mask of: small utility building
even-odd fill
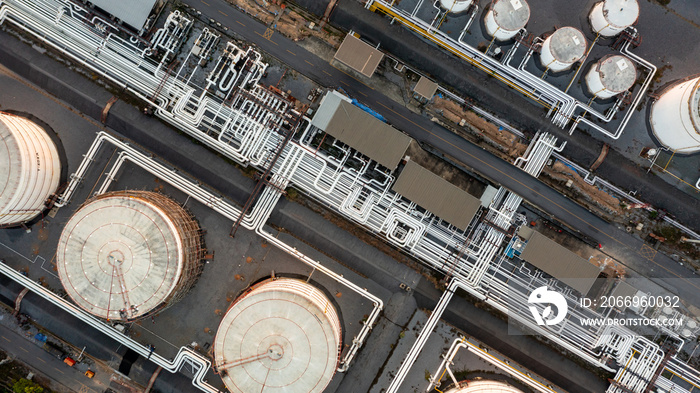
[[[438,88],[438,84],[423,76],[422,75],[418,82],[414,88],[413,91],[420,96],[428,100],[432,99],[436,92]]]
[[[333,58],[337,60],[369,78],[373,75],[383,57],[383,53],[362,41],[358,38],[351,34],[348,34]]]

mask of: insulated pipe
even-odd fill
[[[353,342],[353,346],[342,361],[338,371],[345,371],[361,346],[379,315],[384,304],[380,299],[312,259],[299,252],[263,230],[264,225],[281,194],[273,188],[266,188],[256,206],[243,222],[244,227],[253,230],[270,242],[314,268],[325,273],[338,282],[348,287],[362,296],[372,301],[375,307],[363,328]],[[107,191],[124,161],[128,160],[167,182],[198,201],[212,208],[231,220],[235,221],[240,212],[221,199],[203,190],[200,186],[185,179],[174,171],[162,166],[126,144],[101,131],[92,146],[100,146],[105,140],[122,150],[118,158],[98,191],[100,193]],[[284,160],[279,171],[284,176],[288,176],[296,171],[301,160],[307,153],[302,149],[296,148],[293,153]],[[86,156],[83,161],[91,161],[91,157]],[[275,179],[283,179],[279,175],[275,175]]]
[[[434,329],[452,297],[459,286],[457,279],[453,278],[448,287],[441,297],[432,313],[421,330],[415,342],[404,359],[387,389],[385,393],[397,393],[406,376],[412,367],[426,342]]]
[[[176,373],[185,365],[189,365],[195,371],[192,380],[192,384],[202,391],[210,393],[219,393],[220,391],[208,383],[204,378],[211,367],[210,361],[187,347],[181,347],[174,359],[170,360],[166,359],[157,353],[151,353],[150,348],[134,340],[64,299],[60,297],[4,263],[0,260],[0,272],[6,276],[84,323],[123,345],[171,373]]]
[[[446,257],[446,247],[459,244],[464,241],[464,234],[459,234],[452,228],[447,228],[439,224],[440,220],[431,215],[423,215],[423,219],[427,219],[426,223],[429,234],[420,238],[416,244],[409,249],[413,255],[419,255],[429,265],[439,268]],[[102,59],[97,59],[95,63],[85,63],[89,67],[97,67],[99,72],[104,65],[107,77],[129,81],[129,89],[134,91],[138,94],[141,88],[150,84],[152,89],[158,85],[159,81],[156,77],[147,77],[142,71],[132,72],[126,72],[132,64],[136,65],[143,60],[136,54],[135,59],[125,52],[128,60],[120,63],[126,69],[120,69],[108,64],[101,64]],[[184,130],[216,150],[225,154],[230,155],[219,141],[203,133],[203,131],[181,122],[179,118],[168,112],[171,102],[160,98],[156,104],[156,113],[167,121]],[[370,228],[376,228],[383,225],[390,205],[395,204],[400,209],[412,209],[409,205],[389,193],[385,189],[375,190],[383,196],[381,203],[372,208],[366,222]],[[303,190],[313,190],[313,186],[307,181],[316,177],[318,173],[314,160],[300,159],[298,168],[291,176],[293,182]],[[350,191],[349,185],[357,179],[353,176],[345,176],[335,185],[338,192],[328,195],[318,194],[318,198],[333,207],[340,207]],[[574,348],[581,348],[580,335],[573,338],[564,336],[554,338],[563,345]],[[505,217],[494,213],[493,217],[504,223],[507,215],[513,212],[511,204],[518,200],[516,196],[506,195],[503,201],[507,203]],[[122,44],[117,38],[111,38],[104,52],[109,52],[110,48],[120,46],[127,50],[127,43]],[[458,266],[456,271],[460,274],[467,274],[473,264],[464,258],[459,261],[465,261],[465,266]],[[179,81],[168,81],[168,86],[181,88],[183,92],[192,89]],[[260,144],[267,149],[274,149],[275,144],[278,139],[269,138]],[[215,126],[215,132],[219,132],[214,118],[210,119],[205,119],[203,114],[202,120],[206,125]],[[247,131],[239,130],[235,132],[236,137],[250,134],[252,128]],[[582,351],[585,359],[597,365],[597,361]],[[212,107],[215,112],[229,113],[220,107]],[[68,46],[73,44],[61,37],[56,37]],[[491,276],[483,276],[489,283],[494,282]],[[51,26],[47,26],[46,33],[51,38]],[[68,18],[64,16],[61,23],[62,26]],[[194,100],[187,104],[199,107],[198,103],[193,105]],[[265,200],[267,205],[270,196],[266,195]],[[144,62],[146,67],[152,67],[148,62]],[[266,130],[257,130],[254,132],[269,132]],[[208,105],[216,105],[213,100]],[[90,43],[95,39],[89,36]],[[240,157],[245,161],[249,157]],[[474,289],[480,293],[483,289]],[[254,94],[259,94],[257,87]],[[567,326],[566,331],[572,329]],[[111,57],[117,61],[116,56]],[[262,152],[259,157],[264,157]],[[83,28],[81,25],[75,28]]]

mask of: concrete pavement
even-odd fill
[[[456,158],[469,168],[521,195],[524,199],[593,240],[602,244],[609,255],[640,275],[652,278],[661,286],[692,304],[700,307],[700,285],[693,278],[695,273],[662,253],[646,254],[646,244],[639,238],[629,234],[615,224],[608,223],[538,180],[526,175],[508,163],[430,121],[426,117],[417,115],[356,78],[332,66],[325,61],[278,33],[273,34],[268,40],[263,34],[267,27],[239,11],[223,0],[186,0],[185,2],[217,20],[245,39],[253,42],[262,49],[308,77],[326,86],[340,86],[374,108],[387,118],[391,124],[405,132],[421,143],[430,145],[446,154]],[[367,13],[370,19],[378,16]]]

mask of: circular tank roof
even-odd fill
[[[56,261],[59,277],[66,291],[79,306],[96,316],[107,319],[133,319],[143,316],[166,301],[172,293],[182,272],[182,247],[178,229],[165,212],[148,198],[148,192],[114,192],[99,196],[87,202],[71,217],[61,234],[56,255]]]
[[[522,391],[504,382],[489,380],[474,380],[476,381],[463,382],[463,387],[454,388],[445,392],[446,393],[523,393]]]
[[[637,0],[605,0],[603,6],[603,14],[610,25],[617,27],[622,27],[622,28],[633,25],[637,20],[639,16],[639,6]]]
[[[473,0],[440,0],[441,6],[446,10],[453,13],[457,13],[465,11],[471,4]]]
[[[4,208],[14,197],[12,190],[16,189],[20,178],[21,169],[21,160],[19,147],[9,128],[4,122],[0,121],[0,211],[4,210]]]
[[[526,0],[497,0],[493,5],[492,10],[494,14],[494,18],[499,27],[508,31],[514,31],[523,28],[528,22],[530,15],[530,9]]]
[[[581,31],[572,27],[562,27],[557,30],[549,37],[550,41],[550,50],[555,59],[564,63],[574,63],[584,56],[587,46],[586,39]]]
[[[603,85],[606,89],[616,92],[622,92],[628,90],[635,82],[637,73],[634,63],[628,58],[622,55],[613,55],[602,58],[596,66]]]
[[[216,367],[228,389],[233,392],[322,392],[332,379],[338,362],[341,339],[340,323],[334,307],[320,290],[303,281],[285,278],[265,281],[255,286],[235,301],[222,320],[214,344],[214,358]]]
[[[689,101],[690,109],[690,117],[696,132],[700,135],[700,78],[698,78],[697,82],[693,88],[694,90],[690,98],[690,103]]]
[[[14,225],[31,220],[44,210],[46,200],[57,190],[60,180],[61,164],[56,146],[44,129],[27,118],[9,113],[0,112],[0,225]]]

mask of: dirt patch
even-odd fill
[[[482,138],[486,138],[490,141],[489,145],[497,148],[499,152],[505,153],[507,157],[515,158],[523,154],[526,148],[525,144],[520,143],[520,138],[485,119],[474,112],[470,110],[466,110],[461,105],[454,101],[439,97],[435,97],[429,109],[443,116],[446,120],[459,126],[458,130],[462,130],[461,135],[466,131],[475,133]]]
[[[622,214],[622,209],[619,200],[606,192],[601,190],[596,187],[585,182],[583,178],[573,169],[558,161],[550,167],[545,167],[544,172],[551,178],[559,181],[565,184],[571,179],[570,189],[577,192],[584,199],[588,202],[607,212],[609,214],[618,215]]]
[[[341,34],[330,27],[319,28],[316,19],[294,8],[290,7],[286,4],[279,4],[262,0],[244,0],[228,1],[267,25],[275,24],[274,29],[292,40],[297,41],[310,37],[316,37],[326,42],[333,47],[339,47]],[[310,22],[315,24],[311,27]]]

